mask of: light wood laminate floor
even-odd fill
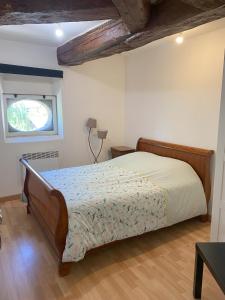
[[[116,299],[161,300],[165,299],[172,300],[188,300],[193,299],[192,292],[194,261],[194,245],[196,241],[208,241],[210,228],[209,223],[201,223],[197,220],[191,220],[168,228],[126,241],[117,244],[88,255],[84,260],[74,265],[70,275],[63,278],[58,277],[56,263],[47,242],[32,216],[27,216],[24,204],[17,201],[11,201],[0,204],[3,210],[4,223],[0,227],[2,235],[2,248],[0,252],[0,300],[50,300],[54,299],[67,300],[112,300]],[[203,300],[221,300],[225,298],[207,269],[204,270]]]

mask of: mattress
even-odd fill
[[[163,157],[145,152],[135,152],[99,164],[77,167],[42,172],[41,175],[55,188],[61,191],[64,196],[67,205],[69,220],[69,228],[67,236],[66,245],[63,255],[63,261],[78,261],[82,259],[87,251],[105,244],[115,241],[138,235],[174,224],[187,219],[206,213],[206,201],[201,181],[191,166],[184,162],[175,159]]]

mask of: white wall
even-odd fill
[[[111,146],[123,144],[124,140],[124,92],[125,74],[124,61],[121,56],[114,56],[114,57],[85,64],[81,66],[65,69],[65,74],[63,92],[63,97],[65,105],[63,105],[63,111],[66,118],[64,122],[65,137],[64,142],[64,163],[69,166],[74,159],[74,150],[77,155],[75,163],[84,164],[90,161],[90,153],[87,144],[87,131],[85,126],[85,122],[89,117],[93,117],[97,119],[99,129],[108,129],[108,135],[105,144],[105,151],[102,156],[105,160],[108,156],[108,151]]]
[[[88,117],[97,117],[99,127],[108,129],[109,133],[102,155],[102,159],[107,159],[110,146],[124,144],[135,146],[137,140],[140,136],[193,146],[216,149],[224,51],[225,45],[225,27],[223,23],[216,25],[205,25],[208,30],[196,29],[185,33],[185,43],[178,47],[174,42],[173,36],[127,53],[126,56],[118,55],[71,68],[64,68],[63,99],[64,139],[56,141],[20,144],[5,144],[3,138],[0,126],[0,197],[21,192],[20,172],[17,158],[24,152],[59,150],[61,157],[61,166],[69,166],[90,163],[91,158],[87,143],[87,132],[84,124]],[[50,68],[58,68],[54,48],[0,40],[0,62],[14,64]]]
[[[179,46],[174,41],[174,36],[163,41],[154,43],[126,54],[126,89],[125,112],[125,136],[127,145],[134,146],[139,136],[187,145],[207,148],[216,149],[219,111],[225,43],[225,25],[223,29],[219,28],[205,33],[201,31],[200,35],[195,28],[194,34],[189,33],[185,33],[185,43]],[[209,29],[211,25],[207,25]]]
[[[218,135],[217,152],[215,174],[214,184],[213,203],[212,213],[211,234],[211,241],[220,241],[225,242],[225,178],[224,174],[225,170],[225,136],[224,132],[225,126],[225,66],[224,64],[223,82],[223,86],[221,96],[220,110],[219,127]]]
[[[4,142],[1,116],[0,120],[0,197],[16,194],[21,192],[21,183],[20,168],[18,159],[22,153],[43,151],[60,150],[60,162],[61,166],[68,166],[91,163],[91,157],[88,149],[87,140],[87,132],[85,127],[85,123],[88,117],[93,117],[97,118],[99,127],[108,129],[108,136],[102,154],[101,159],[107,159],[110,146],[123,143],[123,129],[124,113],[123,109],[124,93],[124,83],[125,79],[124,70],[124,59],[120,56],[113,56],[115,57],[88,63],[82,66],[70,68],[64,68],[63,91],[63,108],[64,130],[64,139],[55,141],[45,142],[10,144]],[[56,53],[54,48],[0,40],[0,63],[5,63],[48,68],[54,68],[58,69],[56,58]],[[43,93],[42,88],[46,89],[49,84],[41,85],[37,83],[33,92],[38,92]],[[9,82],[6,88],[10,88]]]
[[[54,68],[58,67],[57,64],[56,51],[54,47],[46,47],[32,44],[28,43],[17,42],[4,40],[0,40],[0,63],[20,65],[27,66],[39,67],[44,68]]]

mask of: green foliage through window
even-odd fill
[[[35,130],[35,126],[29,118],[29,115],[27,107],[23,104],[25,103],[21,103],[20,105],[11,105],[8,107],[7,114],[8,123],[15,129],[19,130],[20,131],[31,131]]]
[[[53,118],[51,101],[49,100],[44,101],[38,100],[34,100],[24,99],[16,101],[8,99],[7,108],[7,116],[8,126],[9,132],[14,132],[18,131],[25,132],[53,130]]]

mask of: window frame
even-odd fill
[[[4,93],[2,94],[3,100],[3,113],[4,119],[3,117],[5,136],[7,138],[27,137],[42,136],[51,136],[58,135],[58,122],[57,101],[57,96],[55,95],[48,95],[42,96],[44,95],[24,94],[18,94]],[[10,132],[9,129],[9,124],[7,116],[8,103],[6,102],[9,100],[14,100],[20,102],[18,101],[25,100],[32,100],[36,101],[47,100],[51,100],[52,102],[52,114],[53,130],[49,131],[40,130],[32,131],[23,131],[25,132],[20,131]]]

